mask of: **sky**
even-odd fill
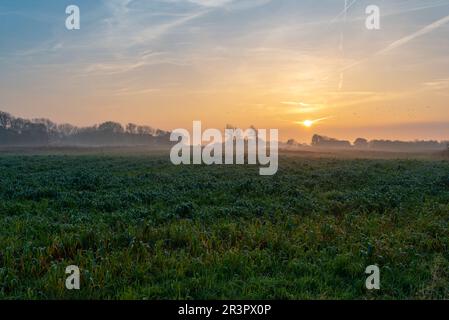
[[[0,110],[25,118],[49,118],[57,122],[84,126],[111,120],[125,124],[129,122],[149,125],[166,130],[192,127],[192,121],[201,120],[204,128],[224,128],[228,123],[243,129],[253,125],[258,128],[278,129],[281,140],[293,139],[307,143],[315,133],[342,139],[366,138],[411,140],[420,139],[449,140],[449,0],[119,0],[0,0]],[[81,30],[67,30],[65,25],[67,5],[78,5],[81,15]],[[365,25],[366,9],[370,4],[380,7],[380,30],[368,30]]]

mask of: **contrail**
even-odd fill
[[[449,15],[432,23],[415,32],[412,34],[395,41],[383,49],[378,51],[371,56],[367,58],[357,61],[343,68],[341,71],[345,71],[364,62],[370,58],[380,55],[384,54],[392,50],[400,47],[415,39],[431,32],[434,30],[439,28],[449,22]]]
[[[345,9],[338,14],[335,18],[330,21],[330,23],[334,23],[336,21],[343,15],[345,15],[346,17],[347,11],[359,0],[353,0],[348,6],[347,1],[348,0],[345,0]]]
[[[340,50],[342,55],[343,63],[344,61],[344,54],[345,56],[344,47],[344,30],[342,29],[340,36]],[[348,0],[345,0],[344,9],[343,11],[344,15],[343,21],[345,26],[347,19],[347,11],[349,7],[348,6]],[[343,86],[344,76],[344,71],[340,71],[339,86],[338,85],[339,90],[341,90]],[[354,0],[351,4],[352,5],[358,0]]]
[[[442,26],[448,22],[449,22],[449,15],[431,24],[412,34],[394,42],[378,52],[377,51],[377,55],[386,53],[409,42],[434,30]]]

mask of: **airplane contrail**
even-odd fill
[[[344,60],[344,53],[345,55],[344,48],[344,30],[342,29],[340,36],[340,49],[342,56],[343,62]],[[345,0],[344,3],[344,17],[343,19],[345,25],[347,20],[348,1],[349,0]],[[343,87],[344,77],[344,71],[341,71],[340,74],[339,83],[338,87],[340,91]],[[355,3],[358,0],[354,0],[351,4],[351,5]]]
[[[383,49],[378,51],[369,57],[355,62],[343,68],[341,71],[345,71],[364,62],[370,58],[380,55],[384,54],[392,50],[402,46],[415,39],[431,32],[434,30],[439,28],[449,22],[449,15],[432,23],[413,33],[407,36],[393,42]]]
[[[342,15],[346,15],[347,14],[347,10],[348,10],[357,2],[359,1],[357,0],[353,0],[348,6],[347,2],[345,5],[345,9],[338,14],[335,18],[330,21],[330,23],[333,23],[339,19]]]
[[[384,49],[377,52],[377,55],[386,53],[411,41],[418,37],[422,36],[442,26],[448,22],[449,22],[449,15],[437,21],[436,21],[429,25],[410,35],[396,41],[389,45],[385,48]]]

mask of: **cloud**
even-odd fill
[[[271,2],[273,0],[164,0],[164,2],[171,3],[177,3],[179,4],[184,3],[188,3],[196,5],[201,7],[208,8],[223,8],[230,11],[237,10],[245,10],[264,5]]]
[[[130,42],[128,42],[129,45],[133,45],[145,43],[158,39],[172,30],[185,24],[191,21],[201,17],[209,13],[209,10],[204,10],[199,12],[195,12],[181,17],[172,21],[154,26],[151,26],[142,30],[132,37]]]
[[[121,88],[115,91],[116,92],[112,95],[119,96],[139,95],[142,95],[150,93],[159,92],[160,90],[161,89],[150,88],[138,89],[130,88],[124,87],[126,88]]]
[[[97,75],[97,76],[112,75],[130,72],[147,66],[155,65],[168,64],[182,66],[190,65],[187,61],[177,58],[166,52],[146,52],[139,56],[133,57],[128,55],[121,59],[111,59],[106,62],[100,62],[91,64],[84,69],[84,75],[88,76]]]
[[[194,3],[202,6],[211,7],[220,7],[228,4],[234,1],[235,0],[188,0],[188,2]]]
[[[433,90],[447,90],[449,87],[449,78],[445,78],[441,79],[437,79],[432,81],[425,82],[423,85],[427,88]]]
[[[312,104],[307,103],[303,102],[291,101],[282,101],[281,104],[293,107],[290,111],[289,113],[293,114],[302,113],[310,113],[318,111],[322,109],[322,105]]]

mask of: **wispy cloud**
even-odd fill
[[[430,81],[425,82],[423,85],[427,88],[433,90],[448,90],[449,88],[449,78],[444,78],[440,79],[437,79]]]
[[[137,89],[133,88],[129,88],[125,87],[127,88],[121,88],[117,90],[112,94],[115,96],[122,96],[137,95],[141,95],[151,93],[158,92],[161,90],[159,89],[151,88]]]
[[[289,106],[294,108],[289,109],[289,113],[293,114],[304,113],[302,114],[316,112],[322,109],[323,107],[322,105],[305,103],[306,102],[288,101],[284,101],[280,103],[283,105]]]
[[[235,0],[188,0],[188,2],[194,3],[202,6],[211,7],[220,7],[228,4],[234,1]]]

